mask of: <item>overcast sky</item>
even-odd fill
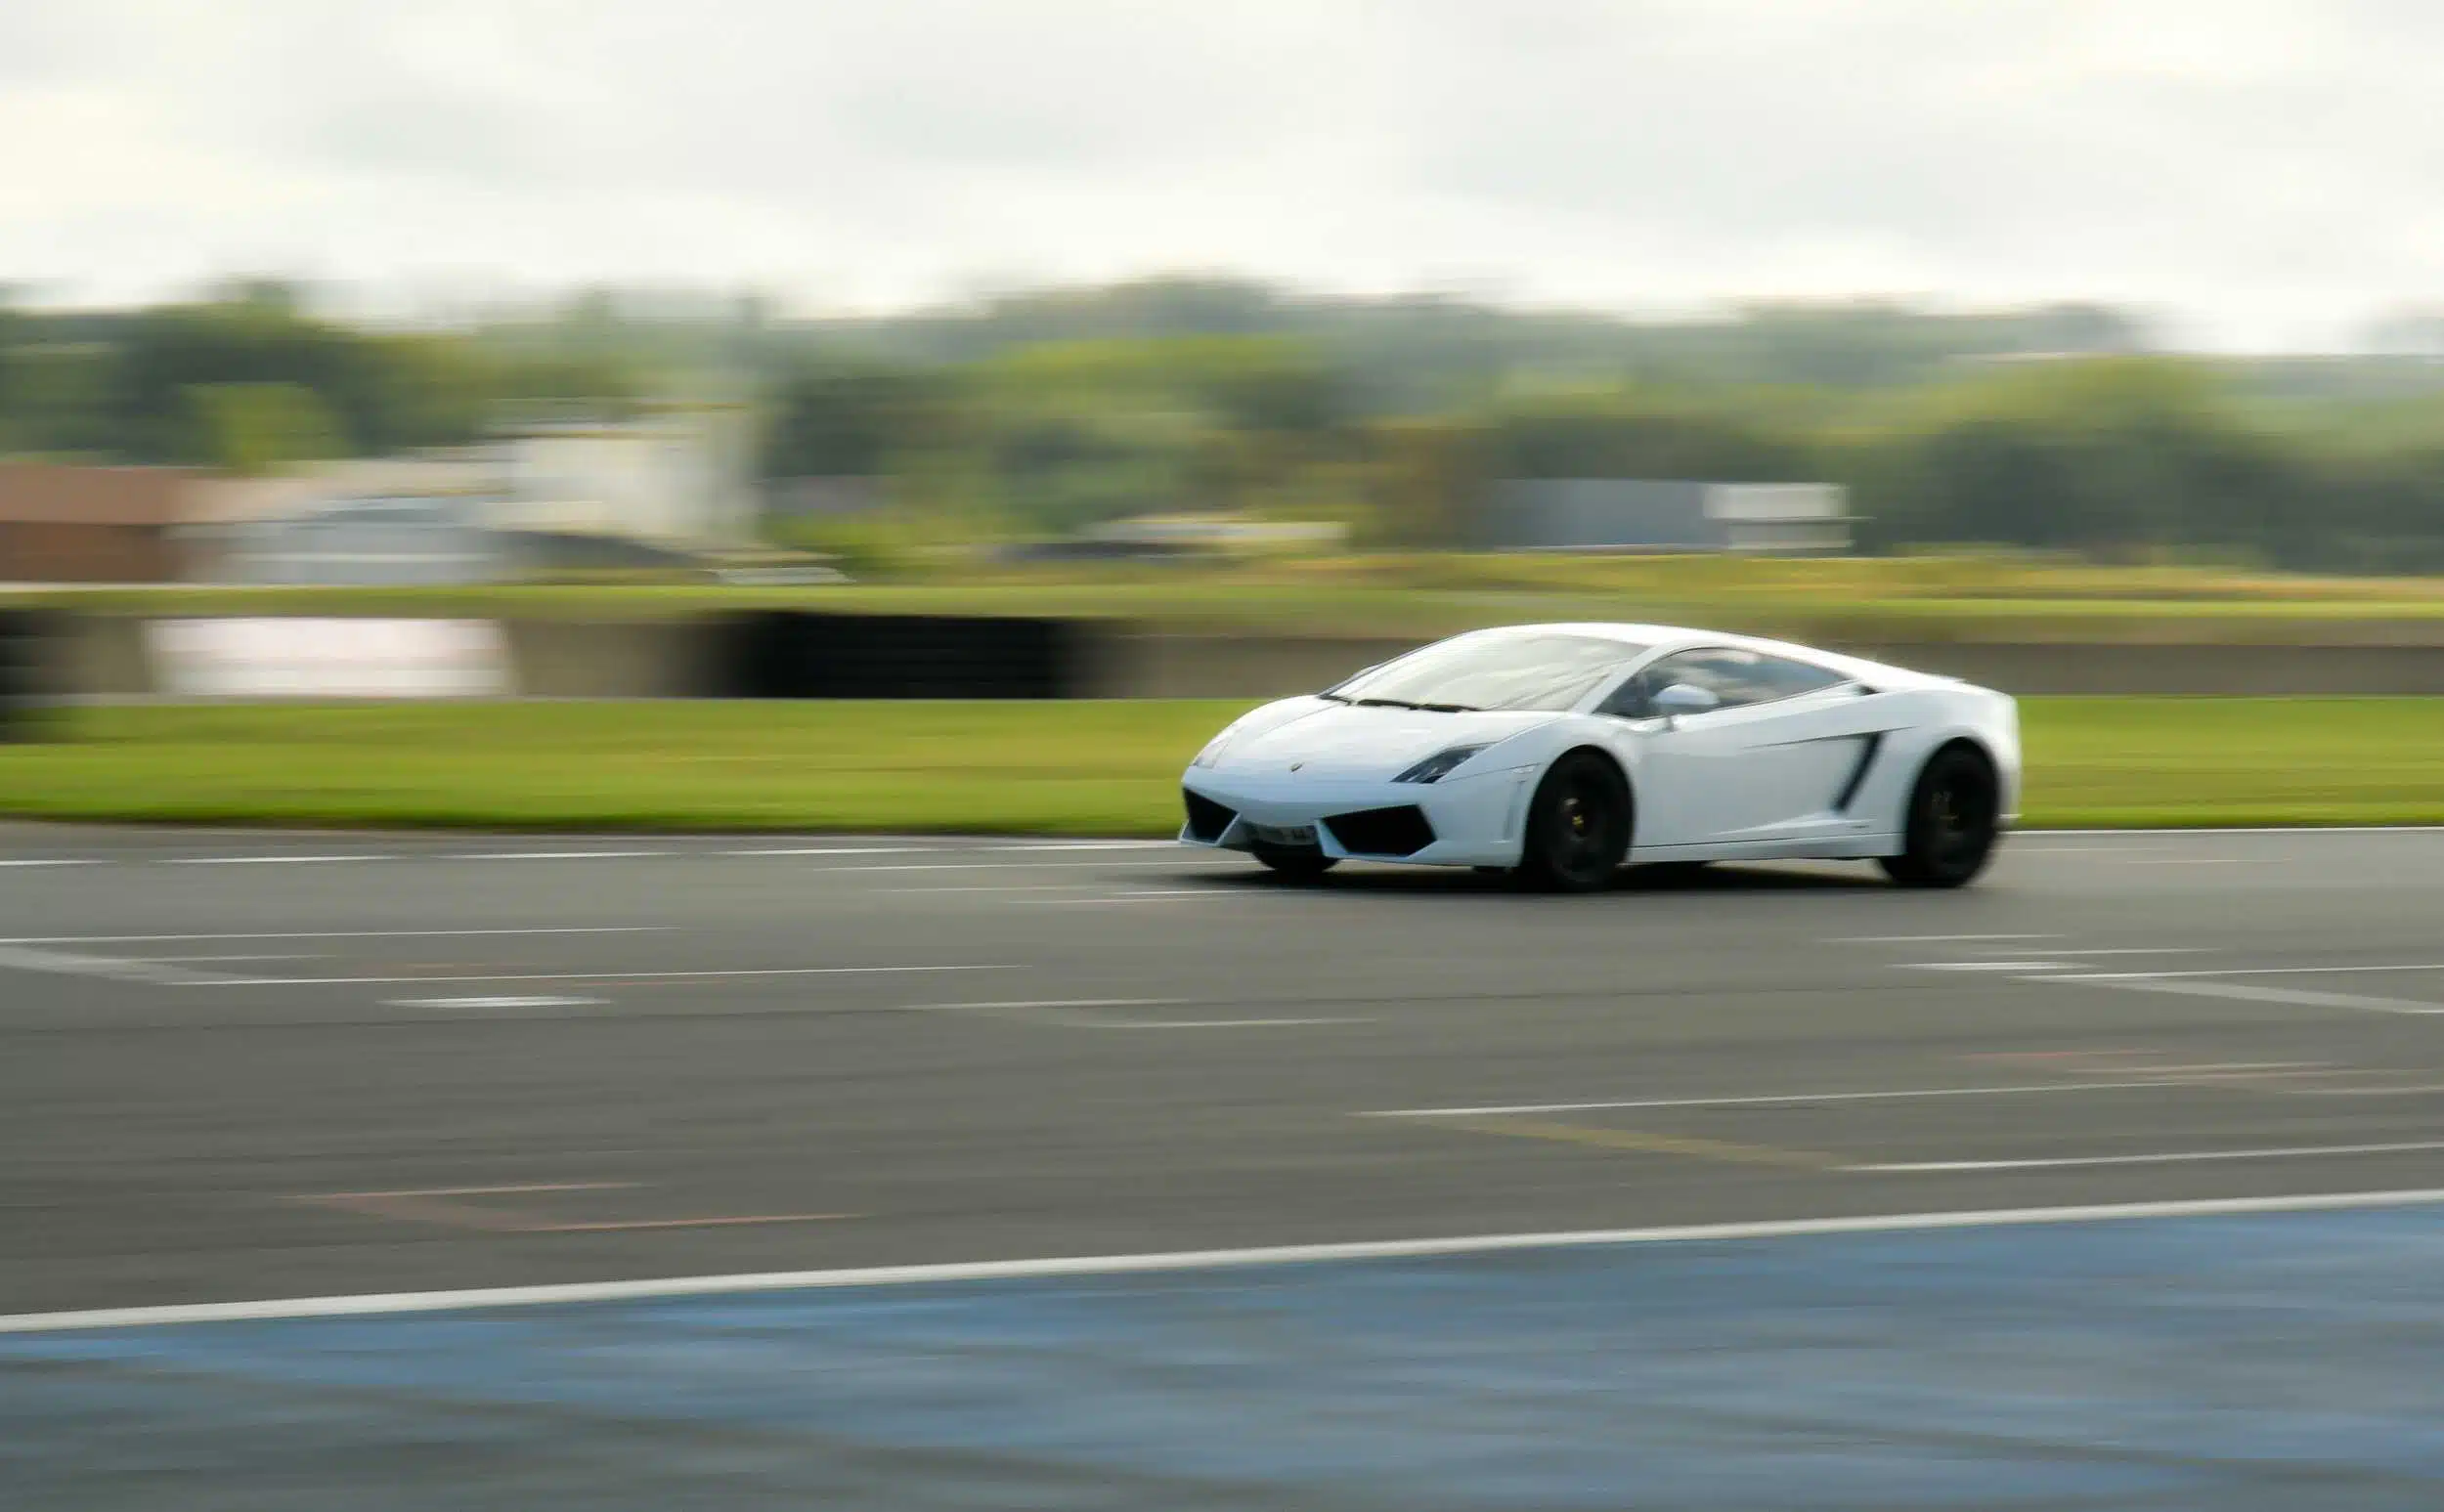
[[[632,281],[764,287],[798,310],[891,307],[1008,283],[1221,268],[1355,291],[1462,286],[1515,301],[1675,313],[1736,297],[1887,293],[1973,303],[2092,296],[2171,311],[2215,345],[2323,347],[2394,302],[2444,300],[2444,4],[2433,0],[0,0],[0,276],[80,303],[159,294],[243,271],[415,287]]]

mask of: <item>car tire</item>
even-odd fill
[[[1901,854],[1879,858],[1879,865],[1894,882],[1913,888],[1955,888],[1972,882],[1989,863],[1999,835],[1999,782],[1990,761],[1973,747],[1957,744],[1941,749],[1922,769],[1908,802]]]
[[[1633,799],[1626,781],[1614,763],[1591,751],[1564,754],[1546,773],[1528,809],[1520,877],[1527,884],[1550,891],[1586,892],[1603,889],[1612,883],[1628,852],[1633,831]]]
[[[1319,878],[1338,864],[1338,858],[1327,856],[1315,851],[1256,849],[1252,853],[1259,863],[1287,880],[1303,882]]]

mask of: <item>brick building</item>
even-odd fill
[[[0,460],[0,583],[162,583],[179,581],[186,576],[187,552],[179,528],[194,518],[201,476],[184,469]]]

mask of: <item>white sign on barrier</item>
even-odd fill
[[[152,621],[146,628],[157,687],[168,694],[194,697],[257,698],[441,698],[501,696],[513,691],[505,638],[496,622],[470,621],[274,617]]]

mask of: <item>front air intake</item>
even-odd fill
[[[1209,843],[1218,841],[1236,817],[1235,811],[1191,790],[1183,789],[1183,796],[1187,816],[1187,830],[1191,839]]]
[[[1432,843],[1436,838],[1421,809],[1413,804],[1334,815],[1324,821],[1343,849],[1354,855],[1407,856]]]

